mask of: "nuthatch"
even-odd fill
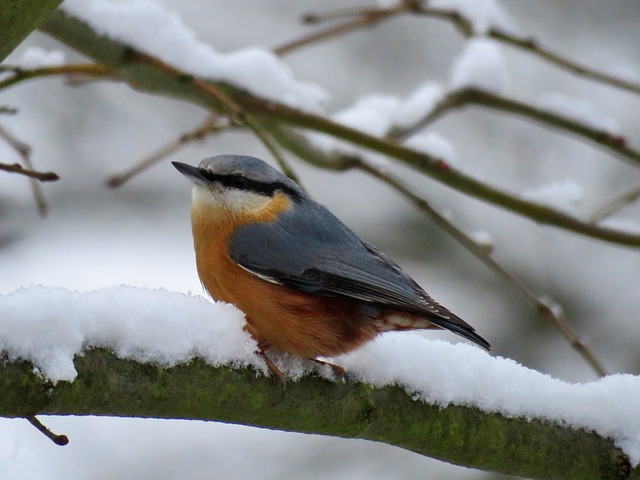
[[[213,299],[234,304],[246,314],[246,328],[257,341],[259,350],[273,375],[281,377],[281,373],[264,352],[271,348],[323,363],[316,357],[332,357],[355,349],[385,331],[445,328],[489,350],[490,344],[476,333],[473,327],[437,303],[412,279],[384,254],[360,238],[324,207],[314,201],[294,182],[261,160],[250,156],[224,155],[204,159],[197,167],[173,161],[177,170],[193,182],[191,219],[198,273],[203,285]]]

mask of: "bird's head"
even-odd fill
[[[194,207],[198,206],[222,213],[248,215],[258,213],[273,203],[277,196],[282,203],[285,199],[290,204],[306,195],[304,191],[294,182],[263,161],[255,157],[236,155],[221,155],[203,159],[197,167],[182,162],[172,162],[175,168],[194,183],[192,198]]]

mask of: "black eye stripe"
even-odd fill
[[[262,182],[248,178],[241,174],[217,174],[205,169],[200,169],[202,176],[210,181],[215,181],[220,183],[227,188],[233,188],[239,190],[248,191],[269,196],[273,196],[276,191],[282,191],[294,197],[298,197],[298,192],[281,182]]]

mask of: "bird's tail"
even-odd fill
[[[476,333],[473,327],[443,307],[438,306],[439,308],[437,313],[430,312],[427,317],[422,311],[420,315],[413,313],[395,311],[391,312],[374,322],[375,326],[379,332],[390,331],[404,331],[418,329],[443,329],[448,330],[458,335],[475,343],[486,350],[490,350],[491,346],[486,340]]]
[[[476,333],[474,328],[464,322],[461,323],[454,320],[433,316],[435,317],[428,318],[427,321],[439,327],[450,331],[462,337],[475,343],[488,351],[491,350],[491,345],[482,337]],[[455,318],[458,317],[451,315]]]

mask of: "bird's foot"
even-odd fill
[[[330,367],[333,373],[336,378],[336,380],[346,382],[348,381],[348,377],[344,368],[338,365],[333,364],[316,358],[312,358],[311,360],[318,364]]]

